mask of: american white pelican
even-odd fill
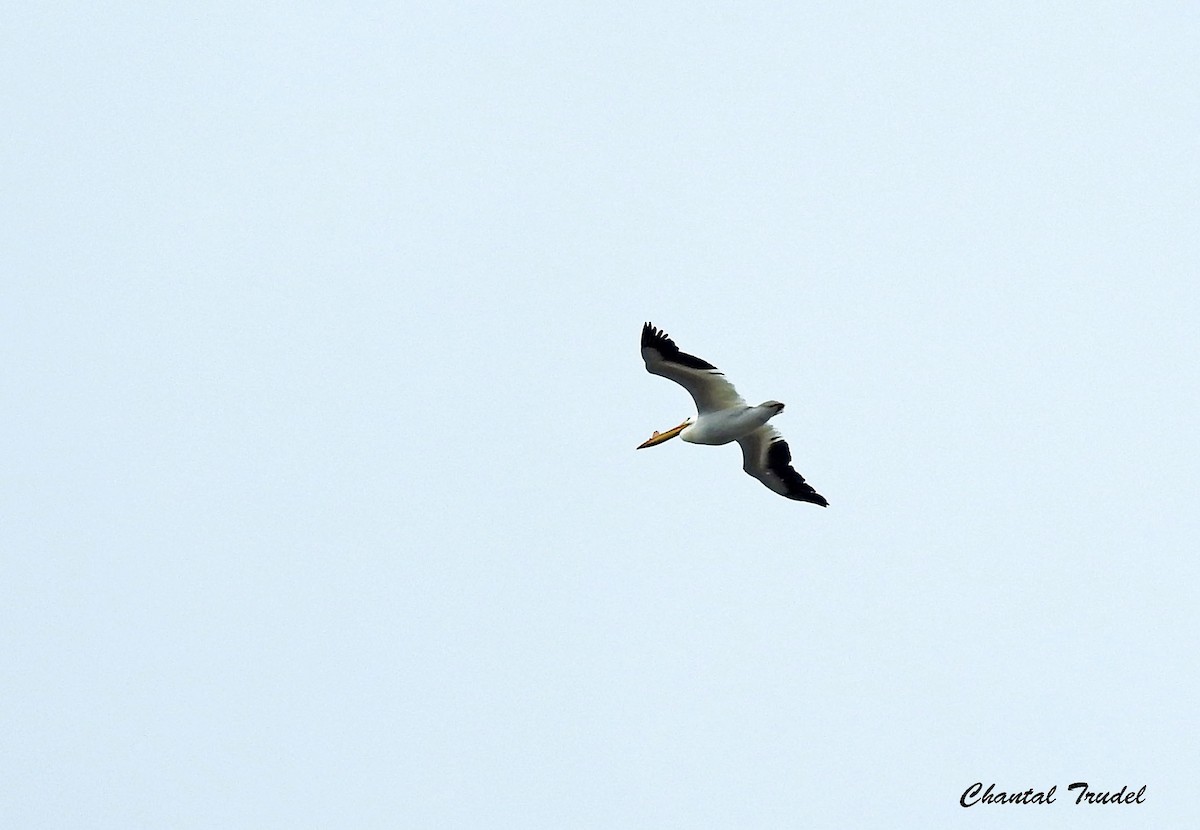
[[[791,465],[792,456],[787,443],[767,421],[784,410],[784,404],[770,400],[757,406],[748,406],[720,371],[706,361],[681,351],[664,332],[647,322],[642,329],[641,352],[648,372],[670,379],[684,387],[694,399],[698,413],[695,422],[688,419],[678,426],[661,433],[656,432],[636,449],[654,446],[677,436],[692,444],[722,445],[736,440],[742,448],[745,471],[775,492],[794,500],[809,502],[825,507],[828,503]]]

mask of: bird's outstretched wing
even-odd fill
[[[789,446],[777,430],[767,424],[737,440],[744,457],[744,471],[757,479],[773,491],[790,499],[813,503],[823,507],[828,506],[828,501],[822,496],[791,466],[792,456]]]
[[[733,386],[717,368],[697,357],[681,351],[666,333],[656,328],[650,323],[645,323],[641,337],[641,352],[648,372],[670,379],[684,387],[693,398],[699,415],[746,404]]]

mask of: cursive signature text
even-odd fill
[[[981,804],[1055,804],[1056,784],[1044,790],[1030,788],[1024,791],[997,791],[994,783],[987,785],[986,790],[982,782],[976,782],[969,786],[960,797],[960,805],[965,808]],[[1066,788],[1071,791],[1078,791],[1074,804],[1140,804],[1145,802],[1146,785],[1142,785],[1137,791],[1130,791],[1128,784],[1117,791],[1092,791],[1088,782],[1074,782]]]

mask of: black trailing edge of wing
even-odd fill
[[[716,367],[702,359],[681,351],[674,342],[666,333],[647,322],[643,327],[641,339],[641,348],[654,348],[662,355],[663,359],[689,368],[705,370],[716,370]]]
[[[767,451],[767,465],[770,471],[780,479],[788,489],[783,495],[790,499],[812,503],[824,507],[828,507],[828,501],[815,490],[791,465],[792,457],[790,449],[786,441],[781,440],[773,442]]]

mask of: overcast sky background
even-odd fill
[[[0,601],[0,812],[7,827],[447,828],[1178,827],[1195,823],[1200,746],[1197,450],[1200,289],[1200,8],[1193,3],[883,3],[325,4],[22,4],[0,26],[3,451]],[[643,371],[637,337],[646,319],[725,371],[750,401],[784,400],[777,424],[829,509],[783,500],[741,472],[737,447],[634,446],[694,412],[684,391]],[[1051,807],[958,807],[959,795],[973,782],[1060,791]],[[1148,786],[1143,806],[1076,807],[1065,786],[1084,779],[1097,789]]]

